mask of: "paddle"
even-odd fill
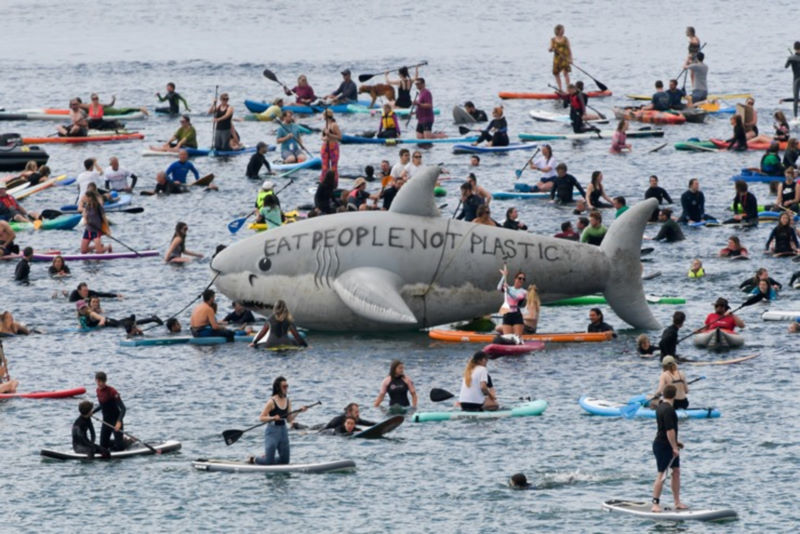
[[[471,132],[483,132],[483,130],[477,129],[471,129],[464,126],[459,126],[459,130],[460,134],[465,135]]]
[[[759,293],[750,297],[741,305],[730,312],[732,314],[747,306],[754,304],[760,301],[764,298],[764,295]],[[702,332],[718,322],[725,316],[723,316],[681,338],[676,342],[676,345],[698,333]]]
[[[388,69],[377,73],[365,74],[360,74],[358,77],[359,82],[365,82],[375,76],[393,71],[394,70],[398,70],[403,67],[398,67],[394,69]],[[413,65],[407,66],[407,68],[415,68],[421,66],[425,66],[429,63],[426,61]]]
[[[667,146],[669,144],[667,143],[663,143],[645,152],[645,154],[653,153],[658,151]]]
[[[410,122],[411,118],[414,113],[414,109],[417,104],[417,99],[419,95],[419,92],[416,92],[414,99],[413,99],[411,107],[409,108],[409,112],[407,117],[406,119],[405,126],[407,127]]]
[[[95,230],[121,245],[129,250],[138,256],[141,256],[141,253],[135,249],[129,246],[125,243],[111,235],[110,232],[104,231],[102,228],[98,229],[92,226],[90,227]]]
[[[602,132],[596,127],[592,125],[585,121],[581,117],[582,126],[586,129],[583,131],[590,131],[596,133],[597,137],[602,139]],[[597,113],[600,118],[605,119],[606,117],[596,109],[588,105],[588,103],[584,102],[585,106],[590,109]],[[562,95],[568,94],[560,90],[555,86],[551,84],[547,84],[547,86],[553,89],[557,94]],[[575,124],[573,121],[573,128],[575,131]],[[576,131],[575,133],[580,133]]]
[[[236,234],[242,227],[249,218],[257,212],[252,210],[249,214],[244,217],[238,218],[231,221],[227,224],[228,229],[231,234]],[[276,192],[274,193],[276,196],[288,187],[294,183],[294,177],[291,180]],[[299,169],[293,169],[284,174],[286,175],[293,172]]]
[[[676,81],[680,79],[681,76],[684,76],[683,88],[685,91],[686,79],[688,76],[688,68],[684,67],[679,74],[679,75],[674,78]],[[707,42],[702,44],[700,48],[699,47],[698,52],[702,51],[705,46],[706,46]],[[693,59],[696,58],[696,54],[693,54]]]
[[[262,71],[263,76],[270,80],[279,84],[287,91],[291,92],[289,88],[281,81],[280,81],[274,73],[269,69],[265,68],[263,72]]]
[[[590,74],[580,67],[573,62],[571,62],[572,65],[581,72],[591,78],[597,86],[600,91],[606,91],[609,89],[606,85],[599,81]]]
[[[215,148],[216,144],[215,142],[215,138],[217,123],[212,116],[212,129],[211,144],[212,148],[209,152],[209,156],[213,156],[215,152]],[[216,114],[216,110],[218,97],[218,91],[219,85],[215,85],[215,94],[213,103],[214,109],[214,114]]]
[[[230,429],[222,432],[222,435],[226,445],[230,446],[240,439],[243,434],[253,429],[263,426],[271,421],[267,421],[252,426],[243,430]],[[304,410],[321,404],[321,400],[311,404],[307,405],[300,409],[287,413],[287,417],[298,413]]]
[[[142,444],[150,450],[155,454],[161,454],[161,451],[153,447],[147,443],[140,439],[124,431],[120,430],[123,435],[133,440]],[[110,424],[103,420],[93,415],[91,417],[96,420],[100,422],[104,425],[108,427],[116,430],[115,426]]]
[[[526,162],[522,168],[515,170],[515,173],[516,179],[519,179],[524,171],[532,163],[533,159],[537,156],[541,149],[537,148],[533,154]]]
[[[647,405],[651,402],[658,399],[661,396],[659,395],[650,398],[643,401],[635,400],[630,402],[625,406],[620,409],[621,415],[628,419],[632,419],[640,408],[645,405]],[[686,383],[686,385],[692,384],[706,378],[706,376],[701,376],[697,378]]]

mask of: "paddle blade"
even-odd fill
[[[227,446],[231,445],[240,439],[244,432],[240,430],[232,429],[231,430],[227,430],[222,433],[223,438]]]
[[[246,221],[247,217],[241,217],[243,218],[236,219],[228,223],[227,227],[231,234],[235,234],[239,231]]]
[[[58,217],[62,215],[64,213],[60,211],[52,209],[44,209],[41,213],[41,217],[44,219],[53,219]]]
[[[740,308],[752,305],[760,301],[764,298],[764,296],[761,292],[757,294],[752,296],[745,301],[740,307]]]
[[[520,178],[522,174],[523,171],[518,169],[514,171],[517,178]]]
[[[595,79],[593,79],[593,80],[597,86],[600,91],[607,91],[608,89],[607,85],[606,85],[599,81]]]
[[[360,74],[358,77],[359,82],[364,82],[369,80],[376,75],[374,74]]]
[[[445,390],[437,388],[433,388],[430,393],[430,397],[431,401],[435,402],[439,402],[453,398],[455,395]]]
[[[463,136],[471,131],[469,128],[463,126],[459,126],[459,131]]]
[[[263,76],[272,81],[277,82],[277,78],[275,74],[269,69],[265,68],[263,72]]]
[[[141,207],[134,207],[121,210],[119,210],[123,212],[126,213],[134,214],[141,213],[144,211],[144,207],[139,206]]]
[[[627,419],[631,419],[635,417],[636,414],[642,405],[638,403],[630,403],[620,408],[620,412],[623,417]]]

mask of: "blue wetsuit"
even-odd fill
[[[186,183],[186,178],[189,172],[193,173],[195,177],[195,180],[199,179],[199,173],[195,167],[190,161],[182,162],[179,160],[172,163],[166,170],[166,174],[167,180],[184,184]]]

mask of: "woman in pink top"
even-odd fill
[[[287,96],[295,95],[297,104],[304,105],[310,105],[319,98],[314,93],[313,87],[309,85],[305,75],[299,75],[297,82],[297,86],[290,90],[288,88],[284,88]]]
[[[628,121],[624,119],[621,119],[612,137],[612,143],[610,149],[610,153],[619,154],[624,150],[631,151],[631,145],[626,143],[627,139],[626,131],[628,127]]]

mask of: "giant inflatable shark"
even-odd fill
[[[328,331],[391,331],[417,329],[472,318],[497,311],[504,298],[497,288],[503,263],[508,265],[510,279],[518,270],[525,273],[528,281],[536,284],[543,302],[600,292],[620,318],[636,328],[655,329],[659,327],[647,304],[641,282],[640,247],[645,224],[658,202],[652,198],[635,205],[613,222],[600,247],[441,217],[432,192],[440,169],[431,166],[420,172],[399,191],[389,211],[355,212],[310,218],[249,237],[224,249],[211,262],[217,288],[230,299],[238,301],[257,313],[268,315],[277,299],[285,300],[297,324],[307,328]]]

